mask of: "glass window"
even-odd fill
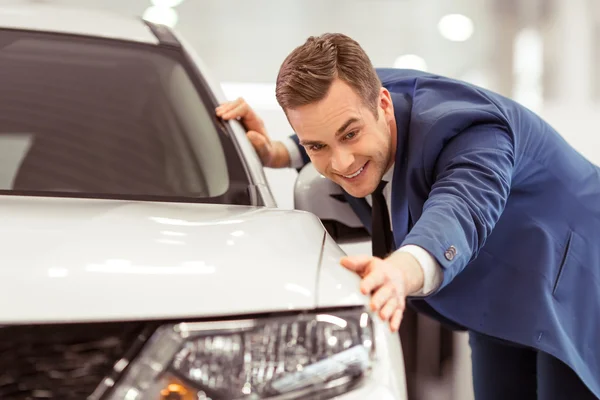
[[[242,164],[229,137],[220,130],[214,115],[214,106],[203,99],[200,85],[188,71],[179,52],[152,45],[132,44],[113,40],[93,39],[43,33],[27,33],[5,30],[0,37],[0,189],[2,193],[82,195],[89,197],[136,198],[179,198],[201,201],[232,203],[247,203],[248,181]]]

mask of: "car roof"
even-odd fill
[[[38,4],[36,5],[8,6],[0,6],[0,29],[5,28],[71,34],[86,36],[99,37],[154,44],[159,44],[158,39],[140,17],[124,16],[103,11],[52,5]]]

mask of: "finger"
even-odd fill
[[[371,299],[371,309],[374,311],[379,311],[390,299],[394,297],[396,292],[393,286],[388,283],[382,287],[374,293]]]
[[[234,108],[240,104],[244,100],[240,98],[239,98],[233,101],[228,101],[221,104],[217,107],[216,108],[216,112],[219,116],[228,111]]]
[[[398,301],[396,297],[391,297],[385,304],[381,309],[379,312],[380,317],[383,321],[387,321],[391,319],[394,314],[397,309],[398,311]]]
[[[406,307],[406,298],[403,296],[396,296],[396,298],[398,302],[398,308],[402,310],[404,310]]]
[[[238,112],[246,110],[246,113],[249,108],[248,103],[241,97],[235,100],[227,102],[222,104],[216,108],[217,113],[224,117],[224,115],[235,111]]]
[[[373,292],[377,289],[385,284],[387,280],[384,272],[380,269],[374,269],[367,273],[366,276],[361,280],[360,288],[363,294],[368,294]]]
[[[390,328],[392,332],[397,332],[399,329],[401,324],[403,313],[403,309],[396,309],[394,312],[390,322]]]
[[[244,102],[240,104],[239,104],[232,108],[224,112],[223,113],[221,117],[222,118],[227,120],[241,117],[241,118],[245,117],[248,112],[249,108],[248,104]]]
[[[366,256],[349,256],[343,257],[340,261],[341,265],[348,269],[361,275],[374,257],[364,255]]]

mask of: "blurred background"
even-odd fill
[[[394,66],[419,69],[460,79],[492,89],[517,100],[545,117],[580,151],[600,165],[600,75],[599,71],[600,49],[600,2],[596,0],[270,0],[0,0],[0,4],[42,3],[100,9],[127,15],[136,15],[172,26],[182,33],[203,59],[229,98],[244,97],[262,116],[273,139],[293,133],[275,100],[274,83],[280,65],[287,54],[309,36],[329,32],[342,32],[355,38],[367,51],[376,67]],[[291,208],[294,171],[266,170],[280,208]]]
[[[275,80],[281,62],[291,50],[305,41],[308,36],[331,32],[342,32],[354,38],[365,48],[375,66],[419,69],[464,80],[496,91],[523,104],[544,117],[578,150],[600,166],[600,1],[595,0],[194,0],[0,0],[0,5],[35,3],[97,9],[128,15],[143,16],[147,19],[171,26],[180,31],[202,59],[229,99],[244,97],[263,118],[272,138],[280,139],[293,133],[275,98]],[[452,368],[458,371],[444,384],[431,385],[431,390],[440,394],[436,399],[472,399],[468,346],[464,335],[459,338],[463,343]],[[281,208],[292,208],[295,170],[266,170],[266,174],[278,204]]]

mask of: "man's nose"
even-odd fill
[[[333,152],[332,156],[331,165],[332,169],[338,173],[343,174],[347,174],[355,171],[350,171],[350,169],[354,163],[355,158],[351,152],[340,149],[338,149]]]

